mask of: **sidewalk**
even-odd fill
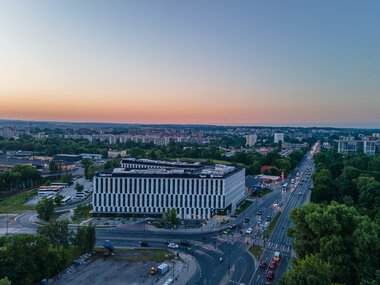
[[[175,272],[174,276],[175,276],[173,284],[186,284],[193,276],[196,273],[198,265],[195,258],[193,256],[186,254],[180,253],[180,257],[182,260],[182,262],[176,262],[175,265]]]

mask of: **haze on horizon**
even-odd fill
[[[318,125],[360,127],[379,127],[380,119],[380,54],[380,17],[380,2],[376,1],[172,1],[20,1],[0,1],[0,119],[98,122],[251,125]]]

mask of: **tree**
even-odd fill
[[[76,236],[75,240],[75,244],[81,251],[83,253],[92,251],[95,245],[96,239],[96,235],[95,226],[89,225],[90,226],[78,227]]]
[[[55,174],[59,172],[59,166],[55,160],[51,160],[49,163],[49,172]]]
[[[75,188],[77,192],[82,192],[84,190],[84,186],[82,184],[78,183],[76,183]]]
[[[72,184],[72,181],[73,177],[71,173],[65,173],[61,178],[60,180],[63,184],[64,183]]]
[[[90,179],[92,178],[94,173],[92,172],[93,170],[93,163],[91,159],[85,158],[86,159],[82,159],[82,164],[84,168],[85,178],[86,179]]]
[[[163,218],[165,219],[167,223],[172,223],[170,224],[177,225],[179,221],[179,219],[177,217],[177,209],[174,208],[170,209],[168,208],[163,214]]]
[[[308,255],[302,259],[298,259],[293,265],[291,270],[287,271],[279,281],[279,285],[297,285],[301,284],[316,285],[327,285],[332,284],[331,274],[332,270],[330,265],[314,255]]]
[[[58,207],[60,207],[62,204],[62,199],[65,197],[59,194],[60,195],[56,195],[54,198],[54,204]]]
[[[18,235],[9,237],[3,240],[4,244],[0,253],[0,276],[7,276],[13,284],[33,284],[33,282],[41,279],[49,275],[50,271],[50,263],[48,259],[49,242],[46,237],[39,235]]]
[[[301,259],[311,254],[330,264],[333,269],[331,277],[331,281],[347,284],[358,284],[363,277],[373,278],[379,263],[380,247],[378,241],[380,237],[380,226],[370,220],[368,216],[361,216],[355,208],[333,202],[329,205],[321,205],[311,204],[292,210],[291,217],[294,227],[288,229],[288,235],[295,238],[294,247],[298,255]]]
[[[11,285],[11,284],[10,280],[6,277],[5,277],[1,279],[0,280],[0,285]]]
[[[50,243],[53,247],[68,247],[70,243],[71,235],[70,231],[69,233],[68,223],[64,221],[55,221],[50,223],[39,228],[38,229],[38,234],[42,235],[48,238],[48,239]]]
[[[49,221],[52,216],[54,212],[54,202],[52,199],[48,199],[45,197],[44,197],[37,203],[36,208],[36,210],[40,219],[47,221]]]

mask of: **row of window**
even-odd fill
[[[206,194],[215,195],[223,195],[223,180],[207,179],[177,179],[155,178],[105,178],[99,177],[95,179],[95,188],[97,193],[128,193],[137,194],[141,193],[146,194],[161,194],[202,195]]]
[[[163,214],[166,210],[165,208],[143,207],[115,207],[99,206],[94,208],[95,213],[127,213],[148,214]],[[209,209],[195,208],[187,208],[185,209],[177,209],[177,215],[182,218],[211,218],[213,211]]]
[[[93,202],[94,206],[100,206],[139,207],[155,207],[186,208],[193,208],[197,207],[204,208],[224,208],[225,202],[225,197],[219,196],[191,196],[183,195],[185,196],[173,195],[147,195],[141,194],[137,195],[127,194],[99,194],[95,193],[93,196]]]

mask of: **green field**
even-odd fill
[[[37,189],[32,189],[34,190],[29,190],[15,195],[13,196],[2,199],[0,199],[0,209],[1,213],[19,213],[26,210],[34,210],[35,206],[29,206],[23,205],[37,194]]]
[[[259,260],[263,252],[263,250],[260,246],[254,245],[250,247],[249,250],[255,257],[257,261],[258,260]]]

